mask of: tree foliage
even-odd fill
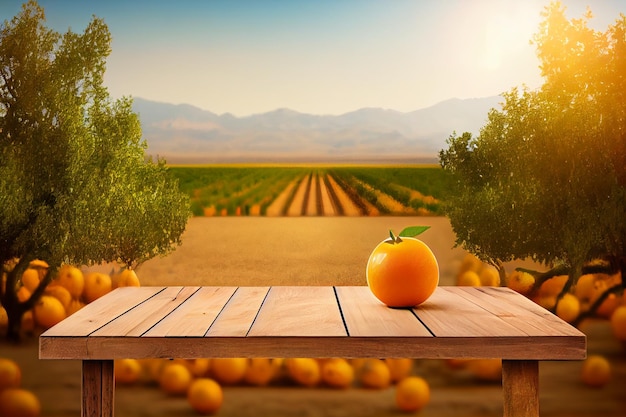
[[[94,17],[82,33],[67,32],[62,35],[46,27],[44,11],[32,0],[24,5],[20,13],[0,27],[0,262],[4,270],[0,299],[13,323],[9,335],[15,337],[15,322],[38,298],[62,263],[81,265],[117,261],[129,266],[169,251],[179,244],[189,216],[189,202],[167,170],[165,161],[146,158],[140,123],[129,98],[112,100],[103,84],[106,60],[110,52],[111,35],[103,20]],[[21,274],[33,259],[44,259],[50,266],[48,274],[28,302],[19,303],[15,294]]]
[[[454,134],[448,139],[448,148],[440,152],[440,163],[454,178],[454,191],[448,199],[446,210],[460,245],[496,266],[514,259],[531,258],[548,266],[569,271],[570,279],[569,287],[589,262],[599,258],[606,259],[611,271],[621,270],[626,277],[626,20],[623,14],[604,33],[588,27],[592,15],[589,10],[582,18],[567,20],[562,4],[555,2],[545,9],[542,22],[534,38],[544,83],[538,90],[532,91],[525,87],[513,89],[505,94],[500,109],[491,109],[485,126],[475,138],[470,133]]]

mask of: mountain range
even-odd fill
[[[170,163],[263,162],[361,162],[390,161],[435,162],[441,149],[445,148],[447,138],[454,133],[471,132],[476,135],[487,120],[488,110],[499,107],[503,97],[495,96],[483,98],[446,100],[430,107],[410,112],[406,112],[377,108],[365,108],[339,115],[316,115],[297,112],[286,108],[239,118],[229,113],[219,115],[190,105],[162,103],[139,98],[133,99],[133,110],[139,114],[148,149],[147,154],[164,158]]]

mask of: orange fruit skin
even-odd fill
[[[371,358],[372,359],[367,359],[359,371],[359,380],[363,387],[371,389],[385,389],[389,387],[391,383],[391,373],[388,366],[385,361],[381,359]]]
[[[404,412],[417,412],[426,406],[430,401],[430,387],[426,380],[417,376],[409,376],[401,380],[396,387],[395,399],[397,407]]]
[[[354,369],[345,358],[333,358],[324,362],[321,366],[321,380],[327,385],[333,388],[344,389],[350,387],[354,379]]]
[[[219,383],[226,385],[234,385],[240,382],[244,379],[247,370],[248,362],[246,358],[212,358],[210,366],[210,372],[214,379]]]
[[[603,355],[589,355],[583,363],[581,373],[581,379],[585,385],[593,387],[604,387],[611,379],[611,366],[609,361]]]
[[[216,381],[209,378],[198,378],[192,382],[187,392],[187,399],[192,408],[200,415],[207,415],[214,414],[221,408],[223,401],[223,392],[221,386]]]
[[[107,274],[96,272],[90,272],[84,275],[84,286],[82,295],[86,303],[90,303],[108,293],[112,290],[112,282],[111,277]]]
[[[439,282],[439,269],[437,261],[432,251],[425,243],[418,239],[403,236],[402,242],[396,243],[389,239],[379,243],[371,253],[367,263],[366,273],[367,283],[373,294],[382,302],[390,307],[411,307],[419,305],[428,299],[435,290]]]
[[[181,363],[167,363],[164,367],[160,375],[160,379],[159,384],[162,390],[171,395],[185,395],[193,380],[192,374],[191,373],[186,366]]]
[[[115,382],[121,384],[131,384],[136,383],[140,379],[142,371],[141,363],[136,359],[127,358],[123,359],[116,359],[114,367],[114,374]]]
[[[22,376],[21,369],[17,363],[11,359],[7,358],[0,358],[0,392],[6,389],[11,388],[18,388],[20,385]]]
[[[41,413],[41,405],[39,400],[34,393],[28,390],[19,388],[10,388],[0,392],[0,416],[5,417],[38,417]]]
[[[136,273],[134,269],[125,269],[117,275],[115,278],[114,286],[119,287],[124,287],[131,286],[138,287],[140,286],[140,282]]]
[[[67,314],[64,305],[56,298],[49,295],[43,295],[35,305],[33,309],[35,323],[45,329],[47,329],[55,325],[66,318]]]

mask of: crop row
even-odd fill
[[[194,216],[231,215],[303,216],[338,215],[435,215],[441,213],[441,203],[445,196],[449,180],[442,169],[434,167],[384,167],[364,166],[327,168],[315,167],[235,167],[210,166],[194,167],[178,166],[169,168],[178,179],[180,188],[190,196]]]

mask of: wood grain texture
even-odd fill
[[[62,321],[44,332],[41,336],[46,337],[51,336],[86,336],[138,305],[149,299],[164,290],[166,287],[126,287],[119,288],[87,305],[73,314],[67,319]]]
[[[427,301],[413,310],[420,319],[431,331],[437,337],[487,337],[496,335],[501,337],[510,336],[528,336],[524,332],[508,323],[504,320],[486,310],[481,306],[460,295],[459,287],[454,289],[440,286]]]
[[[39,356],[43,359],[83,359],[83,385],[82,414],[87,417],[112,417],[114,406],[113,358],[271,357],[400,357],[423,358],[503,358],[503,373],[504,416],[535,417],[539,415],[538,386],[538,360],[584,359],[586,355],[586,338],[584,334],[522,296],[506,288],[484,287],[438,287],[429,300],[413,309],[391,309],[379,302],[366,287],[187,287],[161,287],[120,288],[99,299],[40,335]]]
[[[233,295],[237,289],[236,287],[202,287],[188,298],[178,307],[142,335],[142,337],[170,337],[174,336],[195,337],[200,337],[204,336],[218,315],[222,311],[223,307]]]
[[[264,302],[248,335],[249,337],[288,336],[318,337],[337,336],[348,336],[344,325],[333,287],[297,287],[283,286],[271,288]]]
[[[392,309],[385,306],[374,297],[366,286],[348,287],[179,287],[125,288],[117,290],[89,305],[91,313],[87,315],[83,309],[40,336],[40,358],[97,359],[164,357],[257,356],[332,356],[371,357],[398,356],[419,358],[498,357],[505,359],[547,360],[582,359],[586,356],[586,339],[585,335],[524,297],[505,288],[439,287],[427,302],[414,309]]]
[[[502,376],[504,408],[503,417],[539,417],[539,374],[537,361],[518,361],[504,360],[502,364]]]
[[[376,298],[367,287],[336,287],[335,289],[341,308],[348,334],[352,337],[369,337],[373,336],[392,337],[432,337],[432,335],[417,318],[410,309],[395,309],[387,307]]]
[[[112,360],[98,361],[93,361],[83,361],[82,368],[82,386],[83,392],[81,412],[83,417],[113,417],[114,413],[114,364]]]
[[[508,288],[502,287],[458,287],[458,294],[464,297],[510,324],[520,329],[529,336],[539,336],[548,334],[555,336],[579,336],[581,332],[554,314],[525,297],[520,297],[518,293]]]
[[[112,336],[141,336],[166,316],[182,304],[197,291],[200,287],[167,287],[160,292],[117,317],[91,334],[93,337]]]
[[[228,302],[224,306],[219,315],[206,334],[207,337],[245,337],[248,333],[269,291],[270,287],[239,287]]]

